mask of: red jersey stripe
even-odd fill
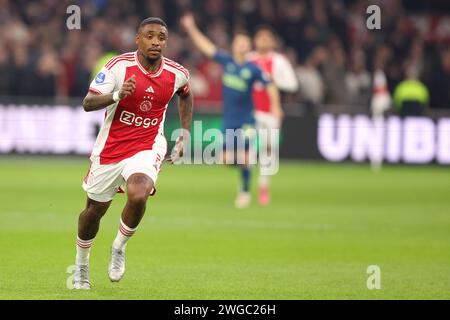
[[[133,53],[126,53],[128,54],[124,54],[117,56],[116,56],[110,59],[105,65],[105,67],[107,67],[112,63],[118,59],[122,58],[126,58],[133,57]]]
[[[134,61],[134,58],[123,58],[116,60],[114,63],[107,67],[105,67],[109,70],[116,64],[121,61]]]
[[[132,57],[129,55],[118,55],[120,56],[116,56],[110,59],[105,65],[105,67],[106,67],[115,61],[115,60],[126,57]]]
[[[173,61],[166,58],[164,58],[166,64],[173,67],[174,68],[184,73],[187,78],[188,76],[188,70],[183,67],[180,65],[174,62]]]
[[[181,87],[177,90],[177,94],[180,96],[185,96],[190,92],[190,88],[188,84],[185,85]]]
[[[189,74],[188,71],[178,68],[175,66],[168,63],[166,63],[167,65],[176,69],[184,74],[186,78],[189,78]]]
[[[96,94],[101,94],[103,93],[98,90],[94,88],[90,87],[88,91],[92,92]]]

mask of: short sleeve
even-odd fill
[[[284,91],[293,93],[298,90],[298,82],[296,74],[294,69],[288,59],[280,54],[278,54],[274,57],[273,64],[273,80],[276,85],[279,89]]]
[[[184,96],[188,94],[189,94],[190,90],[189,81],[189,72],[187,69],[183,68],[181,73],[179,87],[176,92],[179,96]]]
[[[188,95],[190,91],[190,87],[189,85],[188,78],[186,82],[186,83],[179,88],[176,93],[180,96],[184,96]]]
[[[116,76],[114,72],[104,67],[100,70],[100,71],[95,77],[92,81],[89,88],[89,91],[99,94],[106,94],[111,93],[113,92],[117,82]]]
[[[231,58],[230,54],[223,50],[219,49],[220,50],[217,50],[213,57],[214,60],[222,65],[224,65],[229,62],[232,61],[232,56]]]

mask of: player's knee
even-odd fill
[[[86,208],[85,213],[90,216],[99,219],[101,219],[106,212],[109,206],[110,202],[104,203],[90,201],[89,200]]]
[[[133,192],[129,192],[128,195],[128,201],[131,206],[136,207],[140,208],[145,207],[146,202],[148,198],[149,194],[143,190],[139,191]]]
[[[132,175],[128,180],[127,186],[128,202],[132,205],[138,207],[144,207],[148,198],[150,195],[153,188],[153,182],[148,176],[141,174],[136,175]]]

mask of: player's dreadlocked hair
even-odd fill
[[[139,30],[144,26],[148,24],[159,24],[167,29],[168,29],[167,24],[161,19],[157,17],[149,17],[145,19],[139,24],[138,30]]]

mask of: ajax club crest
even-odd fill
[[[153,100],[153,95],[155,91],[154,90],[152,86],[151,85],[144,91],[149,95],[142,97],[145,99],[141,102],[140,106],[140,110],[144,112],[147,112],[151,110],[152,106],[151,100]]]
[[[146,112],[150,111],[152,107],[152,103],[148,100],[145,100],[141,102],[140,106],[140,110],[144,112]]]

